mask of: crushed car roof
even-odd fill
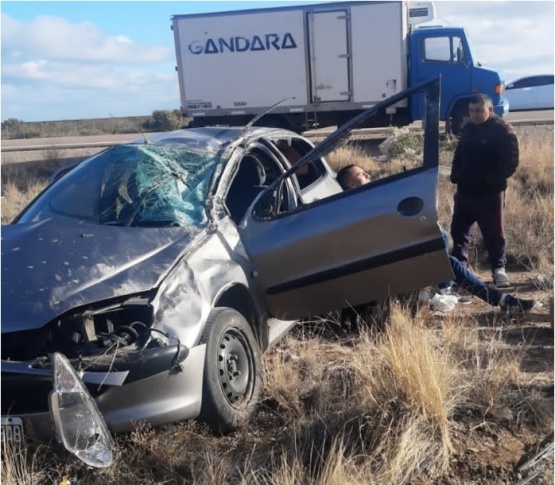
[[[131,143],[179,144],[188,143],[192,141],[196,141],[200,143],[208,143],[216,145],[223,146],[240,138],[255,135],[261,136],[277,130],[275,128],[255,127],[248,128],[242,127],[204,127],[202,128],[191,128],[169,132],[153,134],[154,135],[147,134],[142,137],[135,140]]]

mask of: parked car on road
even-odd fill
[[[554,74],[549,75],[537,75],[522,77],[507,84],[505,88],[505,96],[509,102],[509,111],[516,111],[546,109],[554,109]]]
[[[362,115],[341,127],[315,148],[308,140],[289,130],[253,127],[217,127],[179,130],[112,147],[83,161],[60,175],[8,225],[2,226],[2,430],[9,439],[22,442],[26,433],[55,434],[65,447],[91,466],[108,466],[111,462],[111,432],[130,430],[141,420],[156,425],[197,417],[217,432],[228,432],[246,423],[260,398],[262,380],[261,355],[302,317],[383,299],[392,295],[450,279],[452,275],[437,219],[436,198],[438,175],[438,80],[416,87],[428,95],[424,165],[343,193],[324,157],[363,119]],[[399,94],[363,113],[366,117],[401,99]]]

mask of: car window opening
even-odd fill
[[[280,139],[274,143],[279,150],[287,159],[290,165],[294,166],[303,155],[310,151],[312,147],[306,144],[304,141],[296,139]],[[306,188],[325,175],[325,170],[320,160],[312,162],[301,167],[295,172],[295,177],[301,190]]]
[[[255,147],[251,147],[240,163],[239,168],[230,186],[226,199],[226,205],[233,221],[237,224],[243,219],[248,208],[259,194],[275,182],[283,172],[284,168],[271,149],[258,143]],[[278,213],[288,212],[292,204],[296,205],[297,198],[293,197],[292,185],[285,184],[276,194],[280,200],[275,203]]]
[[[261,192],[267,187],[266,182],[266,171],[261,161],[256,157],[252,155],[247,155],[241,161],[237,172],[234,178],[227,195],[226,202],[231,218],[237,225],[244,216],[248,208],[257,196]]]

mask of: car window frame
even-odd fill
[[[534,76],[529,76],[521,78],[511,82],[505,89],[508,90],[520,89],[538,87],[547,86],[554,83],[554,75],[536,75]]]
[[[261,194],[258,194],[249,204],[242,216],[238,220],[234,220],[227,202],[231,190],[242,162],[247,156],[253,156],[258,159],[262,159],[262,163],[266,162],[275,170],[278,179],[288,168],[283,166],[283,160],[280,159],[273,144],[261,138],[252,142],[242,150],[233,163],[234,166],[222,194],[222,204],[227,214],[234,222],[238,227],[252,211],[253,203],[260,198]],[[299,195],[294,184],[289,181],[284,186],[286,193],[286,209],[279,212],[278,216],[284,213],[287,213],[296,208],[299,202]],[[260,192],[266,192],[266,190]]]
[[[424,129],[424,139],[423,162],[422,166],[411,170],[434,168],[439,166],[439,102],[440,76],[424,81],[413,87],[403,91],[367,109],[344,124],[298,160],[296,164],[287,169],[278,180],[268,187],[267,191],[274,190],[282,178],[286,179],[294,176],[296,171],[300,167],[317,159],[321,159],[335,148],[338,143],[347,138],[352,131],[357,128],[368,118],[417,92],[423,92],[426,108],[423,125]],[[300,204],[292,210],[296,211],[303,210],[304,204]],[[259,212],[265,214],[264,218],[267,218],[267,211],[263,210]],[[381,183],[387,183],[388,178],[383,178]],[[341,193],[331,196],[334,197],[341,197]],[[274,214],[276,218],[284,214]],[[317,201],[307,205],[311,207]],[[257,216],[255,211],[252,216]],[[263,198],[259,197],[259,201]]]
[[[238,228],[240,237],[256,272],[258,284],[265,295],[270,314],[277,318],[301,318],[310,314],[318,314],[350,304],[355,305],[453,278],[443,238],[437,220],[437,191],[439,172],[439,78],[424,83],[427,108],[425,121],[424,158],[422,165],[374,181],[352,190],[344,191],[299,207],[281,217],[272,213],[274,191],[280,188],[270,186],[253,205],[252,217]],[[364,121],[361,117],[350,122],[347,128],[341,127],[304,158],[306,162],[336,148],[338,142],[355,126]],[[283,174],[288,178],[301,162]],[[411,90],[401,92],[399,97],[410,96]],[[388,232],[382,233],[384,227],[390,227]],[[400,101],[393,96],[392,103]]]

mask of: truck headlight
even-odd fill
[[[91,396],[75,370],[66,357],[59,353],[52,353],[53,389],[50,395],[50,411],[59,440],[69,452],[74,454],[88,465],[96,467],[107,467],[111,465],[113,460],[112,448],[113,444],[111,435],[103,418]]]

